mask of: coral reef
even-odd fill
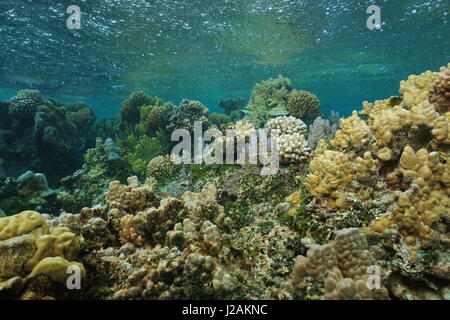
[[[134,91],[130,95],[122,104],[119,117],[121,122],[125,127],[132,126],[140,122],[140,114],[139,107],[143,106],[152,105],[153,103],[153,99],[143,91]]]
[[[228,115],[208,114],[207,108],[197,101],[183,100],[179,107],[137,92],[125,102],[119,122],[99,122],[84,104],[62,105],[49,100],[38,102],[28,123],[13,120],[8,113],[10,103],[0,104],[1,123],[0,148],[7,177],[13,162],[4,150],[12,146],[25,146],[25,141],[39,141],[28,150],[35,159],[41,144],[61,159],[66,159],[63,150],[73,151],[83,140],[80,130],[110,135],[96,139],[95,147],[86,151],[81,169],[63,179],[59,190],[46,182],[47,173],[32,166],[19,172],[18,178],[4,177],[0,179],[0,298],[23,299],[326,299],[348,300],[391,299],[448,299],[450,290],[450,160],[450,114],[447,107],[448,67],[437,72],[427,71],[419,75],[412,75],[400,83],[400,96],[363,104],[362,109],[337,122],[335,112],[328,121],[320,117],[320,102],[308,93],[296,92],[287,78],[270,79],[255,86],[247,108],[246,120],[232,121]],[[249,148],[250,136],[262,127],[268,130],[270,148],[276,139],[280,153],[280,165],[276,174],[261,175],[262,163],[231,165],[205,164],[175,165],[167,154],[171,145],[168,137],[169,129],[192,129],[195,120],[223,131],[233,129],[235,138],[224,136],[213,143],[245,141],[244,148]],[[79,291],[67,289],[68,269],[78,270],[83,285]]]
[[[434,93],[431,98],[432,102],[436,104],[438,110],[445,111],[450,111],[450,64],[446,67],[441,67],[439,74],[439,78],[436,81],[434,85]]]
[[[313,216],[322,212],[327,212],[327,220],[333,221],[335,214],[344,218],[355,210],[368,213],[371,218],[359,225],[374,243],[373,253],[377,256],[386,276],[386,287],[394,297],[403,299],[408,295],[419,299],[427,295],[441,299],[445,294],[445,282],[441,270],[445,253],[449,248],[448,227],[448,214],[450,210],[447,172],[448,163],[447,114],[436,107],[432,93],[439,74],[428,71],[417,76],[413,75],[400,84],[401,97],[393,97],[373,103],[364,102],[362,112],[354,111],[351,117],[340,120],[341,127],[330,142],[320,140],[309,166],[309,173],[304,184],[313,198],[307,208]],[[412,279],[428,282],[420,294],[408,282]],[[333,282],[344,281],[339,274],[333,274]],[[426,280],[428,273],[441,280]],[[426,259],[430,255],[437,255],[437,260]],[[403,294],[396,286],[401,285],[404,289]],[[349,282],[342,287],[354,286]],[[330,298],[344,296],[332,294]]]
[[[169,156],[158,156],[149,161],[147,168],[147,175],[155,178],[158,179],[166,178],[172,176],[176,168],[176,166],[172,161]]]
[[[96,121],[95,116],[91,108],[84,104],[75,104],[61,105],[52,100],[42,100],[39,91],[31,90],[22,90],[8,103],[9,115],[2,119],[2,123],[0,127],[0,159],[3,159],[1,169],[4,176],[17,177],[29,170],[45,173],[50,185],[56,185],[62,177],[73,172],[82,164],[82,155],[89,148],[94,146],[97,134],[102,137],[105,131],[104,121]]]
[[[219,105],[223,110],[224,108],[224,113],[227,115],[231,115],[233,111],[238,111],[244,108],[245,100],[244,98],[225,98],[219,100]]]
[[[230,117],[226,114],[223,114],[213,113],[209,115],[208,118],[211,124],[216,126],[217,128],[221,128],[231,123],[232,122]]]
[[[321,298],[318,293],[310,297],[314,299],[320,298],[330,300],[347,300],[388,299],[388,294],[387,289],[380,286],[371,290],[368,284],[369,276],[368,269],[372,262],[365,234],[360,233],[357,228],[341,229],[336,232],[335,240],[325,245],[312,245],[308,251],[307,256],[297,256],[293,271],[293,281],[298,286],[305,286],[312,279],[305,279],[305,277],[311,277],[315,281],[322,281],[322,287],[319,291],[323,292]]]

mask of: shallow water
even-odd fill
[[[27,88],[38,89],[46,96],[67,102],[81,101],[90,104],[100,117],[113,117],[119,112],[121,102],[134,90],[143,90],[150,94],[177,103],[183,98],[201,100],[210,110],[219,111],[218,100],[224,97],[249,97],[252,88],[256,82],[281,74],[290,78],[296,88],[311,91],[320,98],[325,114],[334,109],[347,116],[354,109],[359,109],[362,101],[380,99],[396,94],[399,80],[428,69],[435,70],[449,61],[450,55],[449,23],[450,2],[444,0],[426,1],[416,0],[376,1],[381,10],[382,30],[369,30],[366,25],[368,7],[373,1],[276,0],[180,1],[168,0],[146,1],[94,0],[74,1],[29,1],[3,0],[0,4],[0,100],[7,100],[19,90]],[[68,30],[66,8],[72,4],[80,5],[82,13],[81,30]]]

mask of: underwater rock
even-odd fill
[[[55,192],[48,187],[47,179],[44,174],[40,173],[35,173],[31,171],[28,171],[18,177],[16,181],[18,185],[19,189],[19,194],[27,198],[42,197],[47,197]]]

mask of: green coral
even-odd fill
[[[256,84],[252,91],[251,97],[247,106],[247,108],[250,113],[246,115],[245,119],[251,121],[256,127],[261,127],[272,117],[285,115],[288,113],[287,108],[287,104],[290,97],[290,94],[294,89],[291,82],[288,78],[279,75],[278,78],[271,78]]]
[[[134,135],[129,135],[125,140],[120,140],[118,144],[121,149],[126,150],[124,158],[131,166],[134,173],[142,177],[145,175],[148,162],[155,157],[163,155],[167,153],[169,148],[169,144],[166,136],[162,133],[158,132],[156,137],[149,137],[145,135],[141,137],[138,137]]]
[[[228,98],[220,99],[219,102],[219,106],[224,109],[224,114],[229,115],[234,111],[242,109],[244,107],[245,99],[241,98],[235,98],[237,97],[233,98]]]
[[[142,128],[140,131],[145,133],[152,134],[160,130],[165,130],[168,126],[171,114],[175,106],[169,102],[162,104],[158,104],[150,108],[149,108],[148,112],[142,113],[141,111],[141,123],[138,125]]]
[[[139,107],[143,106],[152,105],[154,104],[154,99],[142,91],[134,91],[122,104],[119,117],[121,121],[125,126],[138,124],[140,120],[140,112]]]
[[[184,99],[181,102],[180,106],[174,109],[170,118],[170,122],[168,125],[168,129],[171,131],[178,129],[186,129],[193,132],[195,121],[201,121],[207,128],[208,124],[208,120],[207,116],[208,114],[208,110],[201,102],[197,101],[193,101]]]
[[[231,123],[231,117],[226,114],[211,113],[208,118],[211,124],[217,126],[215,127],[221,128],[226,125]]]
[[[322,116],[320,109],[320,100],[314,94],[307,91],[299,90],[295,90],[291,95],[287,105],[287,109],[290,115],[295,117],[300,118],[307,124],[311,124],[317,117]]]

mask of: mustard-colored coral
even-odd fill
[[[55,258],[54,261],[62,259],[75,260],[81,247],[75,234],[71,232],[69,228],[61,227],[49,228],[48,224],[44,216],[37,212],[33,211],[25,211],[16,215],[0,219],[0,233],[2,236],[0,240],[5,240],[10,241],[17,237],[17,243],[23,245],[22,250],[27,250],[22,253],[26,259],[22,261],[20,266],[12,265],[19,262],[17,259],[12,259],[10,267],[16,273],[22,275],[31,272],[33,276],[38,273],[33,271],[39,265],[41,266],[37,270],[48,268],[49,258]],[[52,280],[52,275],[48,274]]]
[[[66,285],[68,277],[72,274],[68,271],[71,271],[69,267],[74,267],[78,269],[80,273],[80,276],[82,279],[86,277],[86,272],[84,267],[82,264],[75,262],[71,262],[61,257],[47,257],[39,262],[34,268],[29,276],[31,278],[36,276],[40,274],[44,274],[54,281]]]
[[[366,137],[369,133],[370,130],[368,126],[365,121],[360,118],[357,111],[353,111],[352,116],[348,118],[340,120],[340,130],[337,131],[334,138],[330,142],[331,146],[337,147],[343,149],[347,148],[350,144],[355,145],[359,144],[364,143]]]
[[[313,196],[331,196],[329,203],[332,207],[336,206],[340,207],[344,206],[343,199],[340,193],[353,180],[355,169],[346,154],[338,151],[325,150],[322,155],[317,155],[310,163],[310,171],[305,182],[305,186]]]
[[[121,218],[121,224],[122,230],[120,230],[120,239],[121,243],[131,243],[137,246],[142,246],[145,242],[144,238],[139,231],[136,225],[135,219],[134,221],[135,216],[128,214]]]
[[[0,240],[4,240],[23,234],[28,233],[37,228],[42,227],[46,227],[45,219],[43,218],[41,214],[35,211],[25,211],[18,214],[8,217],[0,218]]]
[[[140,185],[137,176],[128,177],[128,185],[123,185],[118,181],[113,181],[109,183],[108,191],[105,196],[105,203],[112,209],[116,209],[124,213],[136,214],[137,212],[146,208],[150,202],[154,201],[153,185],[148,183]]]
[[[47,257],[61,256],[71,260],[75,259],[78,253],[80,247],[77,239],[74,233],[70,232],[70,229],[62,227],[50,229],[50,233],[40,236],[36,241],[36,245],[37,249],[33,257],[29,260],[25,266],[26,270],[30,271],[43,259]]]
[[[427,71],[419,75],[410,75],[407,80],[402,80],[400,83],[400,92],[406,105],[413,106],[421,103],[428,100],[430,92],[434,90],[434,84],[438,78],[437,74],[431,71]]]

